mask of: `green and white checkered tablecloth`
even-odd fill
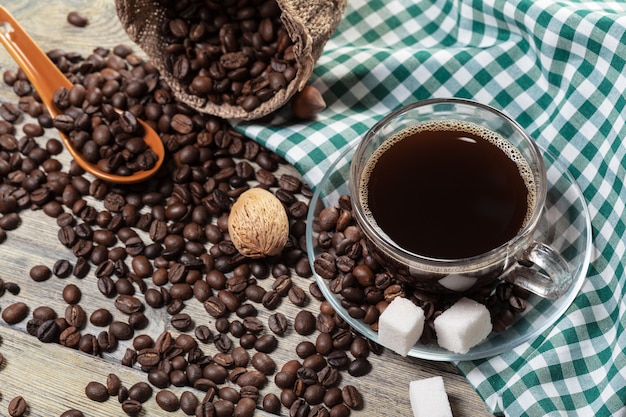
[[[558,156],[582,189],[592,217],[594,251],[588,277],[574,303],[556,325],[536,339],[495,358],[456,364],[494,413],[515,416],[626,416],[626,236],[626,124],[626,2],[521,0],[350,0],[344,19],[319,60],[310,82],[321,91],[328,106],[314,122],[297,124],[289,120],[287,109],[280,110],[272,123],[240,123],[237,128],[289,159],[314,187],[342,150],[358,141],[363,133],[384,115],[402,105],[422,99],[451,96],[469,98],[500,108],[524,126],[543,148]]]

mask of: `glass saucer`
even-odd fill
[[[548,189],[544,216],[536,233],[536,240],[544,242],[560,253],[567,262],[573,274],[573,282],[569,290],[557,300],[549,300],[533,295],[528,299],[528,306],[524,313],[517,315],[515,323],[503,332],[491,334],[486,340],[475,346],[467,354],[458,354],[439,347],[436,343],[425,345],[419,342],[409,351],[408,356],[424,359],[439,361],[473,360],[491,357],[510,350],[525,342],[532,340],[555,323],[571,305],[583,285],[590,261],[592,249],[592,241],[590,215],[581,191],[564,166],[546,150],[542,149],[548,177]],[[362,321],[352,318],[342,306],[340,297],[331,291],[327,281],[316,274],[313,265],[316,256],[321,252],[315,243],[318,235],[312,228],[318,214],[323,207],[336,204],[340,195],[349,194],[348,183],[350,163],[355,148],[347,148],[332,165],[316,189],[312,198],[307,219],[306,244],[309,249],[308,257],[318,285],[324,296],[343,319],[364,336],[378,343],[378,334]]]

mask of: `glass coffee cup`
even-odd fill
[[[539,149],[533,140],[515,121],[492,107],[464,99],[449,98],[426,100],[402,108],[388,115],[371,128],[357,147],[351,163],[349,187],[353,207],[352,214],[360,227],[371,255],[391,273],[414,288],[439,294],[465,294],[502,280],[515,284],[545,298],[558,298],[568,290],[573,279],[567,264],[557,252],[533,237],[542,216],[547,192],[547,180],[544,162]]]

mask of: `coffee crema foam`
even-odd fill
[[[368,184],[372,173],[380,156],[396,144],[406,138],[419,133],[431,131],[443,131],[464,132],[482,138],[497,147],[510,159],[515,163],[526,186],[527,192],[527,208],[525,217],[520,230],[526,226],[532,217],[532,209],[536,203],[536,186],[531,168],[526,160],[516,147],[499,134],[485,127],[472,122],[449,119],[443,119],[417,123],[406,128],[387,139],[372,153],[363,170],[359,186],[360,200],[366,218],[381,231],[370,209],[368,201]]]

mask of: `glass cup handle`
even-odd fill
[[[554,299],[558,298],[566,292],[571,285],[573,278],[566,261],[555,251],[550,247],[540,242],[535,241],[526,249],[522,253],[521,259],[513,264],[502,274],[500,278],[508,282],[526,289],[531,292],[548,299]],[[527,265],[525,261],[530,262],[535,265]]]

